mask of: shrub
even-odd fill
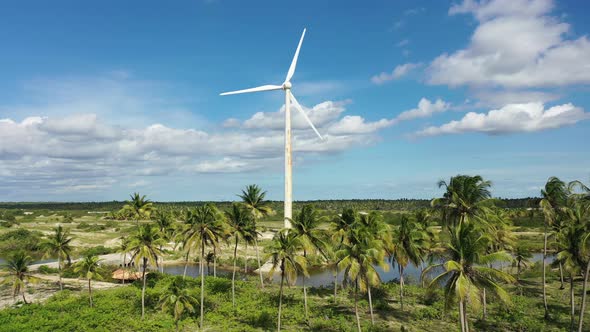
[[[60,271],[56,268],[53,268],[46,265],[41,265],[38,270],[40,273],[45,274],[55,274],[59,272]]]

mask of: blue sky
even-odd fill
[[[0,73],[0,201],[55,201],[120,200],[137,190],[155,200],[230,200],[246,184],[257,183],[267,190],[271,199],[283,199],[282,96],[281,91],[222,97],[218,93],[265,84],[282,84],[303,28],[307,27],[292,90],[327,141],[318,141],[299,115],[294,115],[294,199],[385,198],[430,198],[441,194],[435,182],[457,174],[480,174],[493,182],[495,196],[520,197],[537,195],[549,175],[589,182],[590,101],[589,92],[590,76],[589,5],[580,1],[524,0],[456,1],[340,1],[338,6],[322,1],[300,1],[295,4],[277,1],[193,1],[155,1],[47,2],[25,1],[0,4]]]

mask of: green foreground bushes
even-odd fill
[[[145,319],[141,320],[141,283],[94,292],[94,308],[89,308],[87,295],[84,291],[77,293],[68,290],[59,292],[43,304],[24,305],[18,308],[0,310],[0,331],[172,331],[176,328],[173,316],[159,308],[160,298],[166,288],[174,279],[182,281],[182,276],[170,276],[152,272],[147,282]],[[276,329],[278,286],[272,284],[260,290],[257,279],[236,282],[236,309],[232,307],[230,279],[206,277],[205,328],[209,331],[272,331]],[[401,312],[397,297],[399,285],[392,283],[385,283],[373,292],[373,302],[377,319],[374,326],[369,323],[366,296],[358,303],[362,318],[363,331],[401,331],[403,326],[404,331],[457,331],[457,310],[444,311],[443,293],[412,285],[406,285],[405,310]],[[346,291],[339,293],[337,305],[333,303],[332,290],[328,288],[311,288],[308,295],[311,323],[305,324],[301,287],[285,288],[282,324],[285,331],[355,331],[356,327],[351,295]],[[491,298],[488,309],[490,313],[487,321],[475,320],[474,328],[483,331],[560,331],[568,325],[567,315],[553,317],[551,321],[544,322],[541,300],[530,293],[527,297],[513,296],[513,305],[506,306]],[[198,312],[193,314],[186,313],[181,317],[180,330],[189,331],[198,330]],[[200,290],[200,279],[187,277],[184,284],[192,295],[198,298]],[[567,298],[559,305],[562,312],[567,313]],[[560,294],[555,284],[553,297],[558,298]],[[472,317],[478,317],[478,312],[471,312]],[[531,286],[530,291],[534,290],[536,286]]]

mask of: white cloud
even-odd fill
[[[319,128],[332,121],[338,119],[345,109],[346,102],[337,102],[327,101],[316,105],[312,108],[308,108],[302,105],[304,110],[312,122]],[[284,111],[284,107],[283,107],[277,112],[258,112],[248,119],[243,122],[243,127],[253,129],[260,129],[283,130],[285,118]],[[291,108],[292,118],[292,129],[308,129],[309,126],[302,115],[293,107]]]
[[[498,86],[513,88],[548,87],[590,83],[590,42],[585,35],[576,39],[565,39],[566,35],[571,31],[570,26],[555,16],[550,16],[554,3],[549,0],[495,0],[479,2],[468,0],[451,8],[449,14],[472,13],[479,22],[468,47],[450,54],[443,54],[433,60],[427,70],[428,82],[432,84],[443,84],[451,86]]]
[[[383,72],[379,74],[372,77],[371,80],[374,84],[380,85],[392,80],[396,80],[408,74],[415,69],[422,65],[419,63],[406,63],[401,65],[396,66],[391,73]]]
[[[447,134],[457,134],[469,132],[478,132],[493,135],[521,132],[531,132],[568,126],[590,118],[590,113],[584,112],[584,110],[569,103],[545,109],[543,103],[529,103],[525,104],[513,104],[507,105],[499,109],[489,111],[488,113],[481,113],[469,112],[460,121],[452,121],[439,127],[433,126],[417,132],[414,136],[433,136]]]
[[[423,118],[432,116],[433,114],[443,112],[449,109],[450,104],[445,102],[441,99],[437,99],[434,103],[429,100],[425,98],[421,98],[418,104],[417,108],[402,112],[395,119],[396,122],[404,121],[419,118]]]
[[[402,40],[396,44],[396,46],[401,47],[405,46],[409,44],[409,40],[408,39],[404,39]]]
[[[560,95],[555,93],[540,91],[514,90],[489,90],[477,90],[473,92],[474,97],[480,101],[474,105],[470,106],[471,108],[476,107],[500,107],[509,104],[518,104],[527,103],[532,101],[544,103],[554,101],[560,98]]]
[[[328,128],[328,132],[331,134],[343,135],[358,134],[365,134],[372,133],[392,125],[393,124],[392,120],[383,119],[373,122],[366,122],[364,118],[360,116],[345,116],[345,117],[336,123],[335,123]]]

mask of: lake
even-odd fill
[[[320,269],[309,271],[310,275],[306,280],[306,285],[317,287],[331,287],[334,281],[333,272],[329,269]],[[422,269],[411,264],[406,267],[404,274],[404,281],[408,284],[419,282]],[[382,282],[386,282],[394,280],[399,280],[399,273],[397,267],[393,268],[390,263],[386,261],[390,268],[386,271],[380,267],[375,267],[381,278]],[[170,265],[164,267],[164,272],[173,275],[182,275],[184,270],[184,264],[179,265]],[[189,264],[187,271],[187,275],[194,277],[199,275],[199,264]],[[231,272],[226,270],[221,270],[217,268],[217,275],[231,278]],[[540,262],[542,259],[542,253],[534,253],[531,262]],[[280,283],[280,270],[278,270],[273,277],[273,282]],[[546,259],[547,264],[553,262],[555,257],[550,255]],[[302,286],[302,277],[298,277],[295,285]],[[236,279],[244,278],[243,272],[237,272]],[[338,278],[339,282],[342,281],[343,272],[339,272]],[[211,275],[213,272],[213,268],[211,265]],[[204,270],[207,271],[206,265]]]

